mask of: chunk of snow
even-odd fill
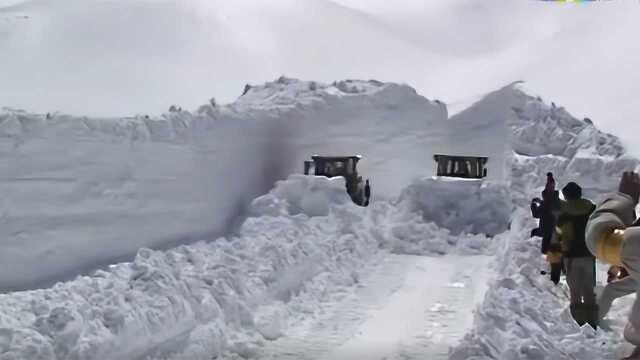
[[[504,232],[508,228],[513,207],[508,188],[503,185],[479,181],[471,181],[434,178],[427,178],[413,183],[404,190],[399,199],[400,204],[407,206],[410,210],[420,212],[426,221],[431,221],[444,228],[449,229],[454,236],[462,233],[495,235]]]

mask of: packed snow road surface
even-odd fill
[[[490,274],[490,256],[466,256],[450,255],[442,257],[431,257],[400,255],[386,255],[370,268],[370,273],[351,291],[337,294],[333,300],[323,304],[318,316],[293,325],[284,337],[268,345],[260,358],[271,359],[320,359],[324,360],[385,359],[447,359],[449,348],[456,345],[473,323],[473,309],[483,298]]]

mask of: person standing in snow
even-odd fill
[[[545,188],[542,192],[542,199],[538,198],[533,199],[531,205],[532,217],[539,219],[539,227],[531,233],[534,235],[542,236],[541,251],[542,254],[547,254],[551,245],[554,235],[557,215],[560,209],[561,204],[558,191],[555,189],[556,185],[555,180],[552,173],[548,173]]]
[[[570,310],[573,317],[580,326],[588,322],[595,330],[598,322],[598,308],[594,289],[596,281],[595,266],[595,258],[586,246],[586,226],[590,216],[594,211],[596,207],[591,201],[582,197],[582,188],[574,182],[570,182],[562,190],[565,200],[562,204],[560,214],[557,221],[557,229],[558,239],[561,245],[564,265],[566,272],[566,277],[570,292]]]
[[[587,226],[587,233],[586,242],[589,249],[598,259],[612,265],[624,266],[633,280],[640,285],[640,227],[635,222],[635,209],[640,197],[640,174],[633,172],[624,172],[619,185],[618,191],[607,195],[591,216]],[[640,359],[640,297],[636,297],[624,333],[625,339],[637,347],[627,359]],[[639,292],[637,286],[635,292]]]
[[[547,173],[547,179],[545,188],[542,192],[542,199],[538,198],[533,199],[531,203],[531,211],[534,218],[540,219],[538,228],[533,230],[531,236],[542,236],[541,249],[541,253],[545,255],[550,267],[550,279],[556,286],[559,282],[562,269],[562,254],[561,247],[556,238],[556,221],[560,211],[561,203],[554,178],[552,173]],[[546,274],[546,270],[541,273]]]
[[[364,191],[364,205],[365,207],[369,205],[370,198],[371,194],[371,188],[370,184],[369,179],[367,179],[365,184]]]

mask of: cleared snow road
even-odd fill
[[[449,347],[455,345],[472,325],[475,306],[483,298],[491,272],[489,266],[491,256],[459,256],[451,255],[438,258],[400,255],[386,255],[379,263],[372,266],[368,275],[362,278],[359,286],[351,291],[338,295],[334,301],[323,304],[318,316],[291,326],[287,331],[287,336],[267,345],[260,357],[268,359],[320,359],[325,360],[390,359],[446,359]]]

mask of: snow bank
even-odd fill
[[[564,108],[546,104],[540,99],[525,94],[515,85],[510,91],[517,94],[518,101],[505,102],[505,108],[510,108],[513,114],[509,122],[511,128],[514,157],[511,179],[514,186],[528,196],[540,192],[544,183],[546,170],[553,171],[556,177],[566,182],[574,180],[580,183],[586,195],[592,197],[614,188],[622,172],[636,169],[640,164],[639,160],[627,154],[625,147],[617,137],[600,131],[588,120],[579,120],[570,115]]]
[[[398,201],[412,211],[420,212],[426,221],[431,221],[443,228],[449,229],[455,236],[462,233],[495,235],[506,231],[509,225],[513,207],[507,186],[482,181],[440,178],[429,178],[415,182],[404,190]]]
[[[625,306],[615,307],[610,315],[617,318],[610,331],[593,331],[588,325],[581,328],[573,321],[568,306],[568,287],[563,279],[559,286],[554,286],[548,277],[540,274],[540,270],[546,269],[547,265],[539,253],[539,239],[529,239],[529,232],[536,224],[523,209],[513,215],[516,221],[512,230],[501,235],[495,240],[499,242],[497,257],[495,261],[497,278],[490,286],[484,301],[476,313],[474,330],[463,340],[462,344],[452,351],[449,358],[453,360],[508,359],[576,359],[595,360],[621,358],[622,354],[615,354],[624,342],[621,335],[625,323],[624,319],[630,306],[629,299],[625,299]]]
[[[344,178],[340,177],[333,178],[299,175],[292,175],[285,181],[281,181],[277,182],[274,189],[269,194],[260,197],[253,201],[250,208],[250,213],[257,215],[269,215],[271,216],[304,214],[308,216],[325,216],[329,215],[331,205],[340,205],[351,204],[352,201],[346,191],[346,184]]]
[[[576,119],[561,108],[544,104],[540,99],[524,95],[517,87],[511,87],[510,97],[504,97],[504,112],[508,106],[514,111],[509,122],[512,132],[513,152],[510,171],[510,190],[518,209],[512,215],[511,230],[497,236],[496,279],[491,284],[483,303],[477,311],[474,329],[450,354],[450,359],[584,359],[588,360],[620,358],[625,347],[621,337],[631,299],[624,299],[610,314],[612,331],[594,331],[588,326],[581,328],[572,320],[568,307],[568,288],[564,280],[556,287],[539,271],[548,267],[539,251],[539,239],[530,239],[530,230],[536,226],[527,208],[529,200],[534,196],[538,196],[544,185],[547,171],[553,171],[560,187],[570,181],[576,181],[584,187],[586,196],[595,198],[604,192],[614,190],[621,173],[638,168],[638,160],[627,155],[624,148],[616,137],[600,132],[591,123]],[[607,267],[601,265],[599,271],[601,279]]]
[[[478,253],[487,251],[488,239],[483,236],[455,236],[431,223],[427,223],[418,215],[384,201],[377,202],[365,209],[352,204],[344,188],[344,180],[295,175],[277,183],[273,191],[252,201],[249,217],[240,228],[236,237],[219,239],[211,243],[202,242],[165,251],[141,249],[133,262],[120,264],[48,289],[0,295],[1,354],[3,359],[41,359],[62,358],[85,359],[110,359],[169,356],[187,359],[207,359],[223,353],[231,353],[244,357],[256,357],[263,342],[275,339],[286,333],[286,325],[290,317],[313,312],[315,304],[329,296],[336,287],[353,285],[358,281],[359,271],[382,247],[396,252],[435,255],[449,252]]]
[[[0,112],[0,236],[3,250],[0,254],[0,291],[17,290],[50,285],[57,280],[66,279],[103,265],[132,259],[140,247],[167,248],[227,234],[244,216],[251,200],[272,188],[274,182],[301,171],[303,162],[313,154],[363,154],[361,173],[372,181],[374,198],[381,199],[395,196],[411,179],[430,174],[432,166],[418,166],[430,147],[429,124],[446,119],[446,108],[441,104],[423,98],[408,86],[369,81],[343,81],[329,85],[283,78],[253,88],[234,103],[227,105],[206,104],[194,112],[176,110],[157,117],[142,116],[118,119],[98,119],[53,113],[41,115],[7,109]]]

